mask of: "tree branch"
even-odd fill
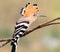
[[[39,25],[31,30],[30,30],[24,34],[26,35],[38,29],[48,26],[53,25],[60,24],[60,22],[52,23],[53,22],[57,20],[60,20],[60,17],[57,18],[52,20],[51,20],[45,23]],[[0,47],[2,47],[11,42],[12,38],[8,39],[0,40],[0,42],[2,42],[6,41],[6,43],[2,44]]]

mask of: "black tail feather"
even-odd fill
[[[16,52],[16,45],[12,44],[12,47],[11,52]]]

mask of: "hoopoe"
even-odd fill
[[[14,34],[12,41],[11,42],[12,48],[11,52],[16,52],[17,44],[20,38],[21,37],[25,36],[25,34],[31,24],[37,19],[39,9],[38,11],[38,9],[37,4],[32,4],[28,3],[25,7],[26,8],[22,8],[21,13],[22,17],[18,19],[15,26],[15,30],[13,36]]]

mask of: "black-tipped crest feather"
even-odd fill
[[[22,15],[22,12],[24,8],[21,8],[20,14]]]

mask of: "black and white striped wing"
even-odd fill
[[[21,21],[23,22],[16,23],[14,34],[14,36],[11,43],[12,47],[12,48],[11,52],[15,52],[16,50],[17,45],[19,38],[25,36],[25,34],[24,34],[27,30],[29,26],[29,21]]]
[[[20,37],[24,36],[24,34],[27,30],[27,29],[29,26],[29,21],[24,21],[17,23],[16,21],[16,24],[14,34],[14,36],[19,35]]]

